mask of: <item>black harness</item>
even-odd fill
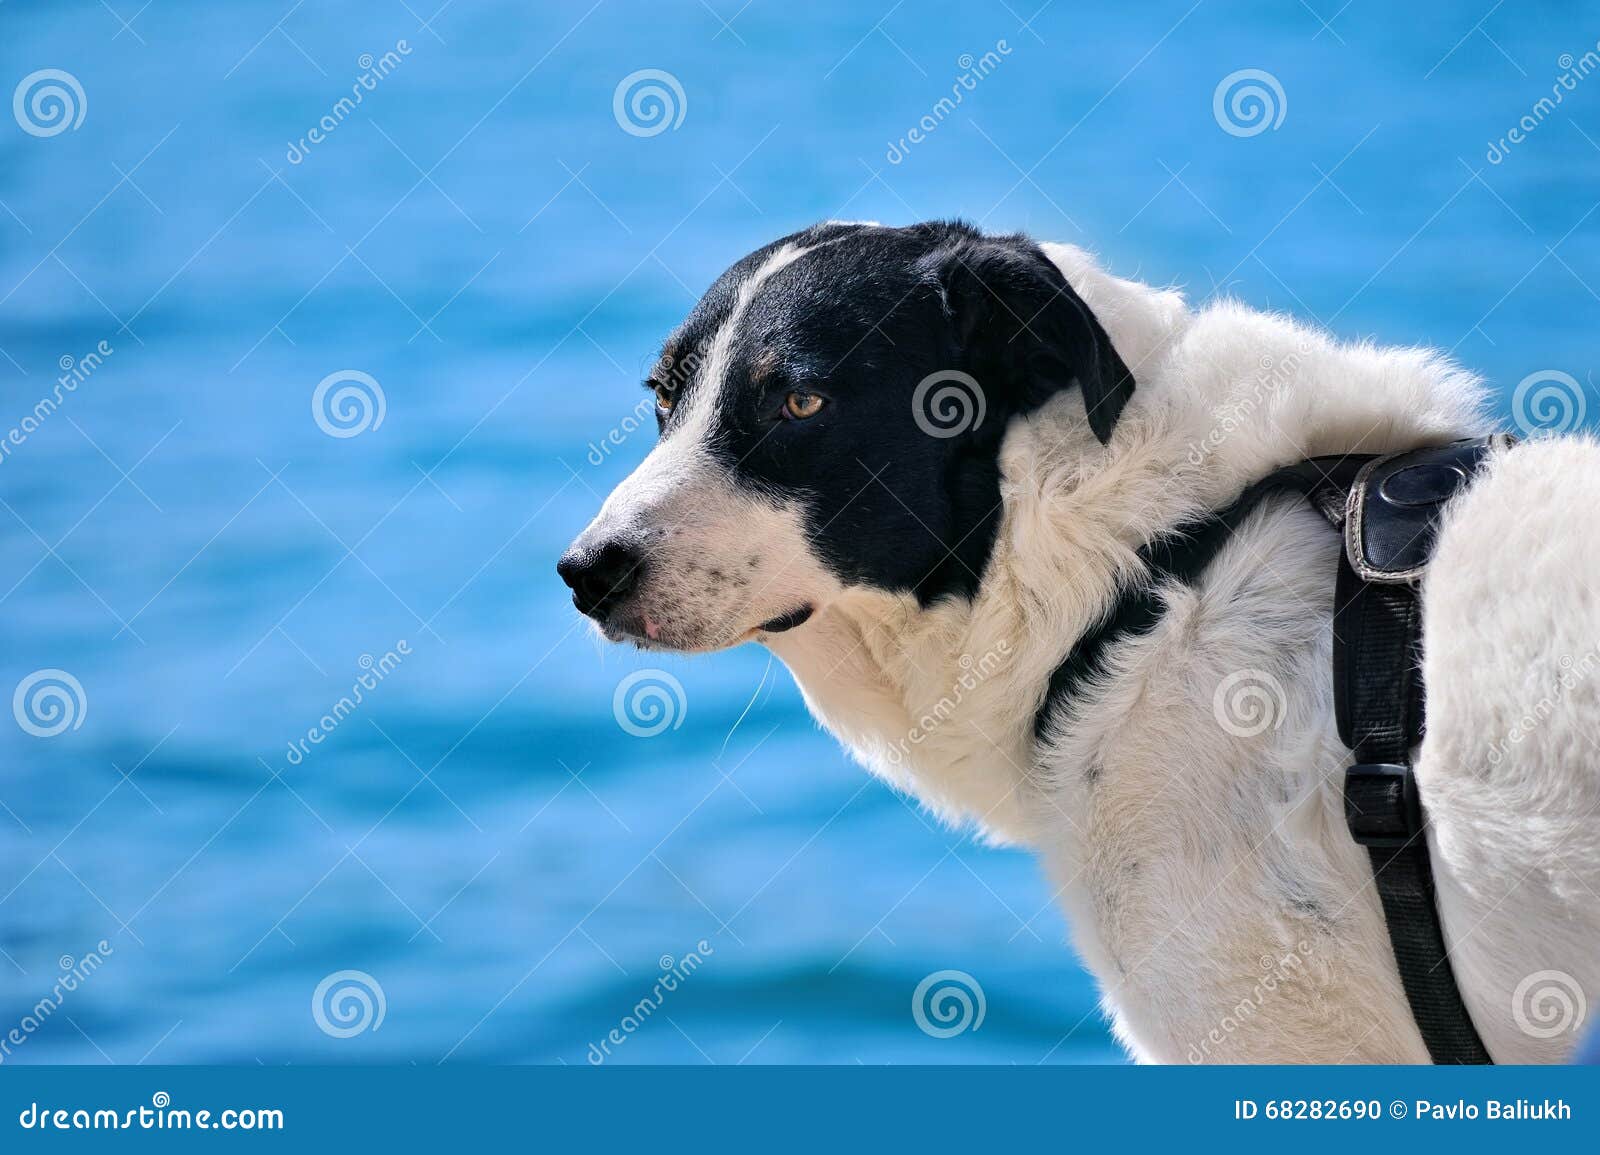
[[[1425,835],[1425,819],[1410,759],[1424,732],[1424,697],[1420,661],[1421,617],[1418,584],[1430,560],[1442,508],[1468,481],[1504,435],[1385,455],[1345,455],[1314,458],[1279,470],[1252,485],[1231,505],[1147,543],[1139,552],[1147,578],[1123,591],[1104,619],[1077,641],[1050,678],[1048,693],[1035,719],[1035,736],[1045,736],[1054,707],[1071,700],[1098,669],[1110,644],[1153,628],[1163,611],[1161,586],[1196,583],[1244,519],[1266,498],[1287,493],[1302,496],[1343,535],[1335,597],[1333,675],[1339,736],[1355,755],[1343,786],[1347,824],[1354,840],[1368,849],[1401,981],[1423,1040],[1435,1063],[1480,1064],[1492,1062],[1463,1004],[1446,951]]]

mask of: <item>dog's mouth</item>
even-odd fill
[[[814,615],[814,604],[807,603],[718,642],[707,638],[685,638],[667,623],[660,622],[648,612],[609,618],[600,622],[602,632],[609,641],[630,643],[639,648],[668,651],[692,651],[715,650],[768,635],[787,632],[801,626]]]
[[[761,633],[779,633],[787,631],[802,625],[812,616],[814,609],[813,605],[807,604],[785,614],[773,618],[758,626],[756,632]]]

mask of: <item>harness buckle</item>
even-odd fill
[[[1410,766],[1390,763],[1355,763],[1347,768],[1344,793],[1346,821],[1354,842],[1367,847],[1396,848],[1408,845],[1421,836],[1424,828],[1421,804],[1414,773]]]

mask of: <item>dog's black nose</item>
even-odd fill
[[[584,614],[603,621],[615,606],[623,601],[637,586],[644,567],[643,555],[638,549],[621,541],[610,540],[595,548],[574,547],[561,557],[557,566],[558,574],[573,591],[574,605]]]

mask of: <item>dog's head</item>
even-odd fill
[[[914,595],[920,605],[976,590],[1000,523],[999,450],[1008,422],[1071,387],[1081,390],[1088,426],[1106,442],[1135,382],[1095,317],[1040,249],[1022,236],[988,237],[963,224],[939,222],[900,228],[830,222],[787,237],[744,258],[722,275],[670,339],[645,385],[655,393],[660,442],[614,493],[557,566],[579,609],[599,622],[607,637],[665,649],[708,650],[798,627],[844,590],[861,586]]]

